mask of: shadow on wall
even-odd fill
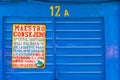
[[[66,4],[66,2],[70,3],[71,2],[83,3],[96,2],[94,3],[98,2],[102,2],[115,1],[120,1],[120,0],[0,0],[2,2],[14,2],[27,1],[37,1],[44,2],[48,1],[55,2],[61,2],[61,3],[65,2]]]

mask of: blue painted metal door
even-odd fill
[[[54,68],[55,70],[53,54],[54,53],[53,49],[54,51],[53,44],[54,46],[53,42],[54,44],[53,40],[54,42],[53,33],[54,28],[53,25],[53,19],[49,18],[43,18],[35,17],[37,18],[21,17],[4,17],[4,22],[3,26],[4,26],[3,32],[4,30],[4,36],[3,41],[4,41],[3,45],[4,51],[4,71],[3,76],[4,74],[4,79],[2,80],[53,80],[54,78]],[[34,69],[13,69],[12,67],[12,63],[11,65],[12,61],[12,28],[13,24],[44,24],[46,25],[47,33],[46,31],[47,40],[46,38],[47,42],[46,49],[47,50],[46,55],[46,67],[43,69],[38,69],[40,68]]]
[[[54,79],[61,80],[74,80],[72,79],[79,80],[105,80],[104,75],[105,77],[104,70],[104,41],[103,18],[101,17],[91,17],[71,18],[54,18],[56,19],[51,18],[31,17],[4,17],[3,21],[4,21],[3,25],[4,39],[3,37],[4,43],[3,42],[4,62],[4,71],[3,76],[4,74],[4,80],[10,80],[8,79],[15,80],[56,80]],[[14,24],[45,24],[46,26],[46,40],[47,42],[46,47],[46,67],[43,69],[15,69],[11,68],[12,44],[12,25]]]
[[[103,24],[103,20],[102,18],[86,17],[81,17],[83,18],[79,18],[61,19],[56,19],[55,24],[55,36],[56,36],[55,40],[56,44],[56,68],[58,76],[57,77],[58,80],[104,80],[104,40],[103,33],[104,35]]]

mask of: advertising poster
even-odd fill
[[[40,25],[36,24],[38,25],[34,24],[15,24],[13,25],[12,38],[12,68],[43,68],[45,67],[46,49],[45,51],[46,47],[46,26],[41,24]]]

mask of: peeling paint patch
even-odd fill
[[[15,72],[15,70],[13,69],[8,69],[9,72]]]
[[[107,48],[106,46],[107,53],[106,57],[109,58],[114,58],[112,57],[117,58],[118,58],[118,46],[108,46]]]
[[[11,61],[6,61],[7,64],[11,64]]]
[[[8,52],[5,52],[5,55],[10,55],[12,53]]]

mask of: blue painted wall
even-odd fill
[[[0,3],[0,27],[1,25],[0,32],[0,71],[0,80],[4,80],[3,70],[4,66],[2,64],[3,61],[2,56],[3,58],[2,47],[3,42],[2,39],[2,30],[3,26],[2,25],[3,17],[18,17],[16,16],[23,17],[43,17],[48,18],[48,17],[52,18],[56,18],[55,17],[51,17],[50,6],[53,5],[57,5],[61,6],[61,17],[59,18],[62,18],[64,17],[63,12],[64,9],[67,9],[69,12],[71,18],[88,17],[103,17],[104,21],[105,39],[105,52],[106,50],[105,56],[106,54],[105,59],[106,66],[105,69],[106,75],[105,80],[119,80],[119,66],[118,68],[119,62],[119,29],[120,23],[119,25],[120,17],[120,2],[114,2],[98,3],[82,4],[68,3],[70,4],[64,3],[52,3],[32,1],[33,2],[16,2],[10,3],[6,2]],[[60,17],[57,17],[58,18]]]

